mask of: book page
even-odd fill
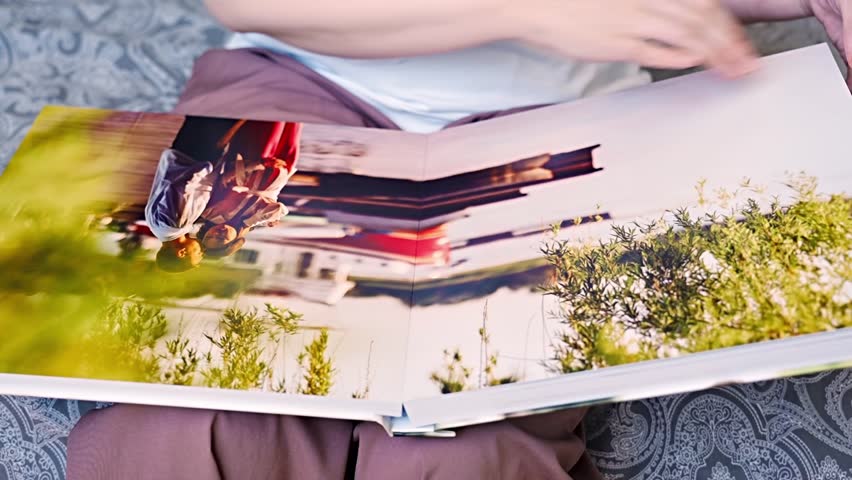
[[[405,394],[407,411],[415,421],[415,406],[433,405],[430,423],[440,411],[452,418],[476,413],[446,397],[429,401],[437,395],[472,391],[497,385],[518,384],[518,389],[497,388],[491,401],[513,403],[499,392],[521,391],[523,383],[583,372],[588,380],[612,367],[852,326],[849,195],[852,184],[852,100],[825,45],[769,57],[760,72],[739,81],[726,81],[706,72],[620,93],[532,111],[447,130],[431,135],[424,179],[445,184],[450,193],[434,187],[453,208],[430,221],[431,228],[442,228],[450,247],[446,267],[416,268]],[[483,416],[489,413],[486,401],[477,407]],[[644,384],[655,383],[651,371]]]
[[[126,381],[194,388],[149,390],[92,383],[94,400],[126,401],[117,391],[147,392],[147,402],[365,419],[365,413],[400,415],[406,342],[418,223],[404,197],[408,185],[421,172],[426,137],[398,132],[304,124],[51,107],[45,108],[2,178],[2,271],[16,273],[0,284],[0,321],[6,333],[0,358],[3,373],[43,376],[16,385],[38,385],[41,377]],[[247,391],[245,396],[205,393],[203,387]],[[54,396],[72,395],[67,382],[55,385]],[[279,395],[300,396],[289,402]],[[14,320],[26,314],[27,323]],[[311,404],[309,397],[325,397]]]

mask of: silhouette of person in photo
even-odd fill
[[[202,213],[203,224],[198,236],[206,256],[219,258],[231,255],[245,243],[245,234],[255,228],[274,226],[288,212],[286,206],[277,200],[280,192],[294,173],[299,151],[299,137],[302,125],[295,123],[276,123],[259,122],[257,127],[241,129],[228,155],[233,155],[233,161],[227,163],[227,168],[216,185],[207,209]]]
[[[278,194],[295,171],[301,125],[296,123],[251,121],[187,116],[172,145],[161,156],[145,211],[145,218],[151,232],[163,243],[155,258],[158,268],[170,272],[182,272],[198,266],[205,255],[215,258],[230,255],[243,245],[245,233],[253,228],[275,224],[288,210],[277,199]],[[200,222],[203,227],[194,239],[192,233]]]

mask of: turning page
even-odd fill
[[[852,100],[826,45],[768,57],[759,73],[731,82],[706,72],[615,94],[517,114],[440,132],[429,137],[425,176],[437,186],[425,193],[455,204],[450,215],[429,217],[430,228],[443,228],[450,248],[446,266],[420,266],[416,269],[406,372],[405,403],[409,426],[465,424],[556,407],[672,393],[737,380],[755,380],[852,360],[849,332],[838,329],[852,325],[852,229],[849,194],[852,183]],[[796,343],[767,343],[758,350],[726,348],[801,336]],[[452,182],[452,196],[436,182]],[[805,334],[830,333],[816,340]],[[716,356],[700,356],[698,352],[715,351]]]

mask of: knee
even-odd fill
[[[82,479],[91,480],[120,478],[124,479],[157,478],[184,479],[193,478],[215,478],[215,464],[210,447],[211,426],[216,412],[203,410],[132,405],[117,405],[106,409],[88,412],[75,426],[68,437],[66,478],[70,480]]]
[[[106,439],[110,423],[102,421],[105,413],[101,410],[93,410],[85,414],[74,426],[68,436],[67,443],[66,479],[69,480],[102,478],[96,473],[98,469],[97,461],[103,450],[99,443]]]

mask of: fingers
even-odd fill
[[[839,9],[842,19],[842,38],[841,51],[844,55],[844,59],[848,68],[852,63],[852,0],[839,0]]]
[[[670,69],[684,69],[702,65],[703,61],[701,56],[682,49],[648,41],[638,40],[633,40],[625,49],[630,60],[649,68]]]
[[[749,73],[757,68],[757,55],[748,37],[744,28],[730,12],[719,4],[717,0],[709,0],[714,6],[707,14],[717,16],[716,28],[711,28],[703,31],[708,38],[708,43],[715,46],[716,56],[708,56],[708,66],[714,67],[731,76],[737,76]]]
[[[732,15],[715,0],[638,0],[642,12],[633,26],[633,34],[666,44],[700,58],[699,63],[715,69],[728,76],[737,76],[747,73],[756,67],[756,57],[743,28]]]

